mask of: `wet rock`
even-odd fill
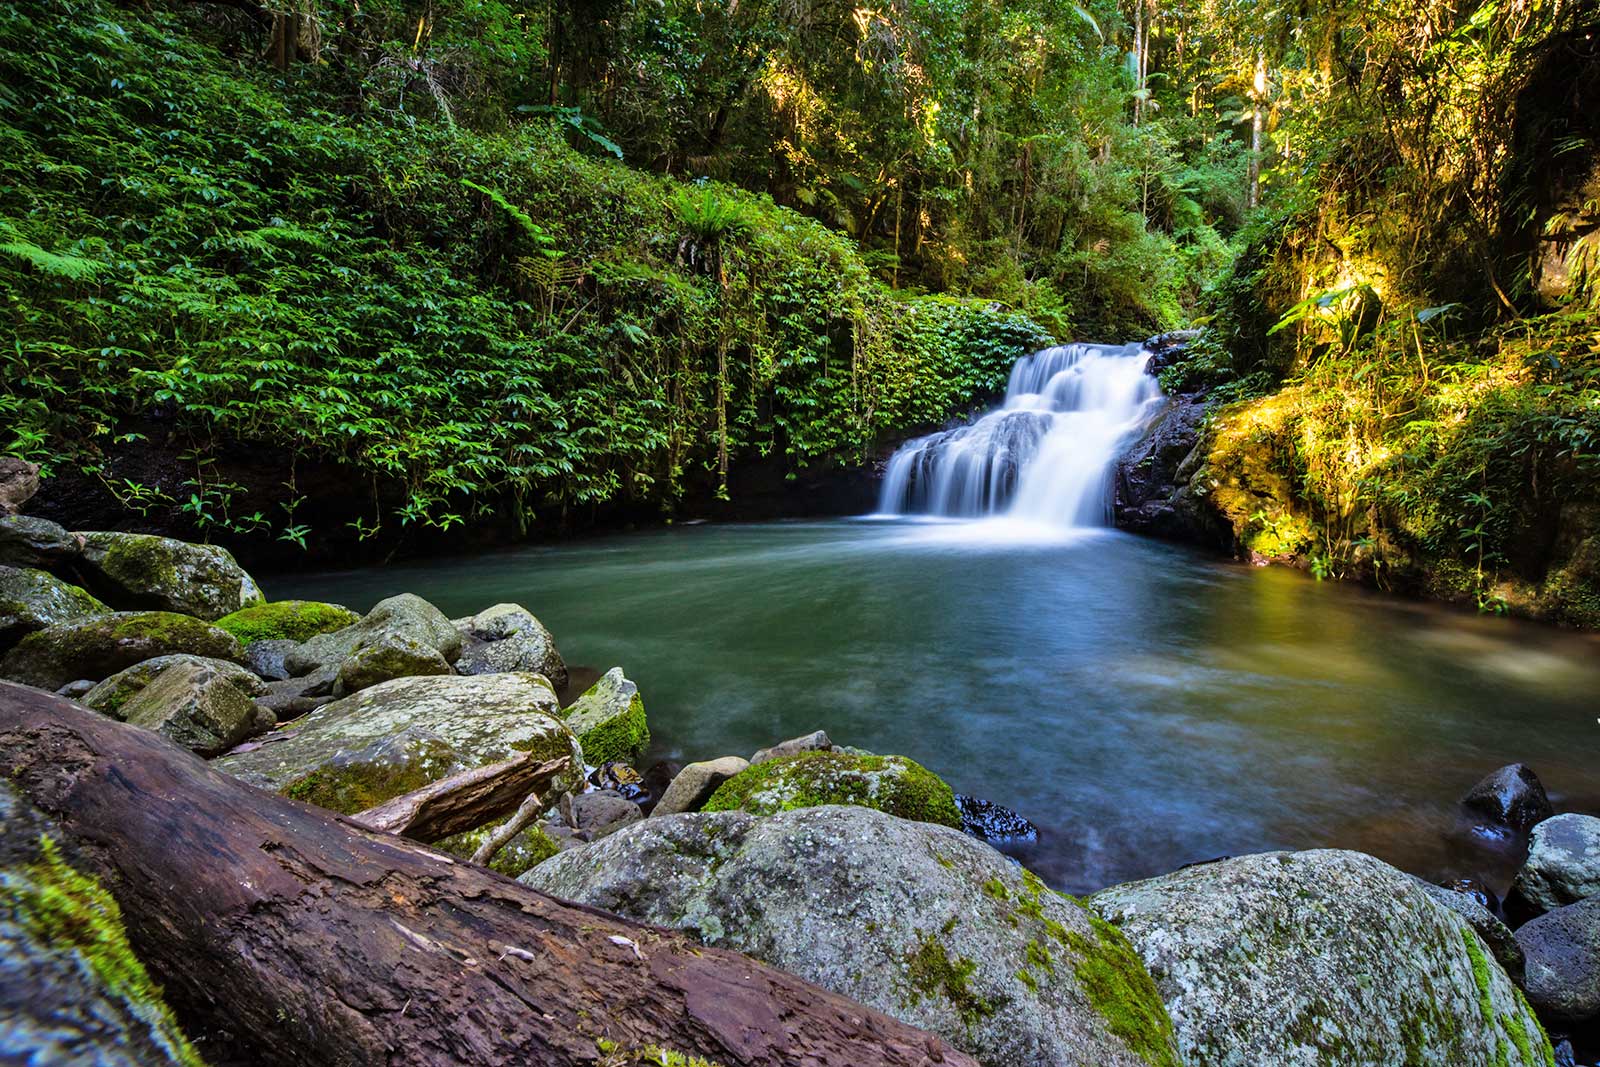
[[[108,614],[111,610],[85,591],[41,570],[0,565],[0,652],[10,648],[28,634],[62,622]]]
[[[588,832],[591,840],[595,840],[628,824],[639,821],[643,816],[637,804],[614,791],[602,790],[574,796],[571,805],[572,817],[575,829]]]
[[[201,669],[238,690],[244,696],[252,700],[267,693],[267,686],[249,670],[226,660],[175,653],[142,661],[96,684],[83,695],[81,703],[117,720],[126,720],[125,705],[170,669],[182,667]]]
[[[638,803],[643,815],[650,815],[659,801],[665,794],[671,783],[682,770],[682,765],[672,760],[659,760],[643,772],[641,785],[648,794],[648,798]]]
[[[632,767],[620,761],[608,761],[594,768],[587,776],[588,783],[596,789],[613,792],[636,804],[646,803],[650,798],[644,785],[642,776]]]
[[[242,692],[229,672],[198,661],[171,664],[121,706],[121,717],[131,725],[150,730],[204,757],[215,756],[275,726],[275,717]],[[232,672],[242,670],[229,663]]]
[[[246,664],[255,674],[267,681],[282,681],[290,678],[285,662],[287,655],[299,646],[300,641],[285,639],[258,639],[251,641],[245,648]]]
[[[1468,811],[1520,832],[1526,832],[1555,813],[1540,781],[1531,769],[1520,763],[1505,766],[1485,777],[1463,797],[1461,803]]]
[[[291,676],[300,677],[329,667],[336,672],[346,660],[362,649],[396,638],[403,638],[434,650],[448,663],[454,663],[461,654],[462,637],[446,617],[428,602],[412,594],[401,594],[379,602],[368,614],[349,626],[309,638],[285,658],[285,665]]]
[[[502,603],[470,617],[453,620],[453,624],[463,635],[464,649],[455,667],[459,673],[466,675],[520,671],[543,674],[559,692],[568,685],[568,671],[549,630],[527,610],[516,604]]]
[[[28,635],[0,661],[0,676],[52,691],[75,679],[101,680],[128,667],[159,656],[184,653],[240,662],[244,652],[233,636],[198,619],[167,612],[118,612],[110,614],[60,623]]]
[[[1215,520],[1189,488],[1192,472],[1187,461],[1195,454],[1202,439],[1207,406],[1183,397],[1174,397],[1152,421],[1141,437],[1118,459],[1113,480],[1113,508],[1116,525],[1140,533],[1212,544],[1226,539],[1215,528]]]
[[[591,764],[635,759],[643,753],[650,739],[643,701],[636,685],[624,676],[620,667],[613,667],[562,713],[582,744],[585,757]]]
[[[114,607],[174,612],[214,621],[264,599],[259,587],[226,549],[153,535],[112,532],[82,533],[84,547],[81,563],[92,588]]]
[[[81,702],[82,698],[92,691],[97,683],[87,679],[79,679],[62,686],[56,690],[57,694],[68,699]]]
[[[1554,816],[1538,823],[1532,830],[1526,862],[1513,883],[1513,893],[1535,912],[1550,911],[1568,904],[1600,895],[1600,817],[1569,813]]]
[[[824,730],[817,730],[812,733],[784,741],[770,747],[759,750],[751,756],[750,762],[751,766],[776,759],[792,756],[803,752],[818,751],[831,751],[835,747]]]
[[[1514,983],[1521,985],[1525,975],[1525,957],[1510,928],[1493,914],[1485,899],[1477,894],[1437,885],[1418,879],[1418,883],[1430,897],[1466,920],[1491,951],[1497,961]]]
[[[343,606],[313,601],[291,600],[256,603],[217,619],[216,625],[234,634],[247,649],[262,641],[283,641],[302,642],[319,635],[336,631],[360,621],[361,616]]]
[[[1197,329],[1171,331],[1151,337],[1143,342],[1143,348],[1151,354],[1145,368],[1148,374],[1156,375],[1168,366],[1182,358],[1189,344],[1199,336],[1201,331]]]
[[[1057,894],[988,846],[949,828],[902,820],[863,808],[819,807],[758,818],[740,813],[688,814],[649,818],[585,847],[562,852],[522,875],[522,881],[545,891],[638,920],[686,930],[709,944],[736,949],[948,1039],[990,1067],[1080,1063],[1106,1067],[1176,1067],[1170,1024],[1148,977],[1122,936],[1071,899]]]
[[[55,523],[39,517],[15,515],[0,517],[0,565],[51,570],[60,569],[79,557],[83,549],[82,539]]]
[[[1600,898],[1589,898],[1554,910],[1521,926],[1516,932],[1516,938],[1526,957],[1526,988],[1528,999],[1543,1018],[1556,1023],[1581,1023],[1600,1017]]]
[[[962,824],[952,790],[939,777],[904,756],[859,757],[840,752],[812,751],[753,764],[721,785],[701,809],[706,812],[740,810],[758,815],[769,815],[785,810],[826,805],[850,805],[867,807],[911,820],[932,822],[960,829]]]
[[[398,678],[450,674],[451,666],[438,650],[402,634],[386,633],[355,651],[340,665],[334,690],[335,696],[344,696],[383,682]]]
[[[1029,842],[1038,840],[1038,828],[1014,810],[986,800],[955,794],[954,798],[960,816],[963,831],[982,840],[993,842]]]
[[[722,784],[750,766],[749,762],[739,756],[727,756],[714,760],[692,763],[684,767],[672,781],[653,810],[652,815],[656,817],[685,812],[698,811]]]
[[[1144,958],[1176,1025],[1180,1049],[1190,1066],[1296,1064],[1330,1067],[1399,1063],[1541,1065],[1550,1052],[1543,1032],[1511,982],[1464,918],[1431,897],[1416,880],[1363,853],[1321,850],[1236,857],[1109,889],[1090,897],[1089,905],[1120,927]]]

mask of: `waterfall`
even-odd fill
[[[1139,345],[1116,346],[1073,344],[1041,350],[1016,361],[1003,404],[967,425],[907,442],[889,461],[880,499],[880,513],[956,517],[1005,516],[1061,527],[1105,526],[1111,521],[1110,469],[1118,454],[1144,427],[1163,399],[1157,383],[1145,370],[1150,354]]]

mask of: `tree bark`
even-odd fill
[[[249,787],[149,732],[121,724],[43,691],[0,682],[0,774],[47,816],[119,902],[131,942],[192,1031],[232,1034],[242,1056],[262,1065],[543,1065],[594,1064],[605,1040],[621,1051],[655,1045],[734,1065],[976,1065],[935,1037],[735,953],[701,946],[677,932],[635,924],[594,909],[568,904],[405,839],[373,833],[331,813]]]
[[[531,794],[543,791],[552,779],[570,766],[571,760],[565,757],[545,762],[534,762],[529,756],[522,757],[464,771],[350,816],[351,821],[368,829],[393,834],[428,843],[478,827],[513,812]]]

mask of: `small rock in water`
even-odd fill
[[[1519,832],[1527,832],[1536,824],[1554,815],[1554,811],[1542,784],[1534,772],[1524,764],[1518,763],[1502,767],[1483,779],[1464,796],[1461,802],[1466,809]]]
[[[987,800],[956,794],[955,801],[962,820],[962,828],[965,833],[989,842],[1029,842],[1038,840],[1038,827],[1014,810]]]

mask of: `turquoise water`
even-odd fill
[[[1454,800],[1487,771],[1519,759],[1536,768],[1561,809],[1600,810],[1600,791],[1590,770],[1600,730],[1600,640],[1544,627],[1405,602],[1279,569],[1253,569],[1114,531],[1048,531],[1000,522],[930,523],[842,520],[676,528],[347,573],[283,576],[265,583],[270,596],[324,598],[364,610],[388,594],[415,591],[455,617],[506,600],[526,605],[551,628],[567,661],[600,669],[620,664],[642,689],[655,739],[650,757],[685,761],[741,753],[821,727],[837,742],[915,757],[963,791],[1014,807],[1042,827],[1038,844],[1011,850],[1058,888],[1080,891],[1169,870],[1186,862],[1270,848],[1357,847],[1425,876],[1503,876],[1497,857],[1456,821]]]

